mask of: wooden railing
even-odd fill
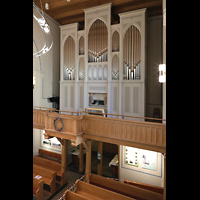
[[[80,116],[80,113],[76,112],[72,112],[65,114],[61,111],[57,111],[50,109],[43,110],[37,109],[33,109],[33,128],[39,128],[44,129],[47,135],[61,138],[71,140],[72,145],[77,145],[83,142],[87,139],[89,139],[122,145],[131,146],[159,152],[164,153],[166,152],[166,124],[153,122],[131,120],[115,118],[99,116],[95,115],[83,115],[82,111]],[[56,131],[54,125],[54,121],[57,116],[62,119],[64,125],[61,131]],[[58,124],[58,126],[62,126],[62,124]],[[58,113],[62,112],[62,114]]]
[[[166,148],[166,124],[160,123],[141,121],[113,118],[105,118],[101,116],[84,115],[82,122],[82,130],[84,134],[83,137],[86,139],[91,139],[99,141],[108,142],[117,144],[122,145],[132,146],[145,149],[152,150],[164,153]]]
[[[83,117],[82,115],[74,115],[76,116],[65,114],[61,114],[54,112],[53,113],[49,113],[46,115],[45,126],[45,134],[46,132],[49,136],[53,136],[65,139],[71,140],[72,144],[76,146],[83,142],[83,138],[82,135],[83,133],[81,127],[81,121]],[[55,130],[54,121],[57,117],[61,118],[62,120],[62,124],[59,120],[56,126],[60,127],[61,128],[62,126],[62,130],[61,131]]]
[[[45,127],[45,116],[47,113],[52,111],[56,109],[53,108],[39,107],[34,106],[36,107],[33,107],[33,128],[42,129],[42,131]]]

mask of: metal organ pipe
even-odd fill
[[[107,28],[103,21],[102,21],[98,19],[92,25],[89,31],[88,38],[88,62],[98,62],[107,61],[108,41],[108,33]]]
[[[123,78],[129,80],[132,79],[140,79],[140,71],[141,53],[141,36],[139,31],[135,26],[131,25],[125,34],[124,39],[124,64],[125,68],[124,72],[125,74],[125,78]]]

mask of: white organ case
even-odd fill
[[[75,111],[84,111],[89,105],[89,93],[107,94],[107,103],[105,106],[108,113],[115,114],[137,116],[145,117],[145,63],[146,25],[146,9],[142,9],[119,14],[120,20],[120,24],[111,25],[111,3],[96,7],[85,9],[85,29],[78,32],[78,23],[60,26],[60,99],[60,110]]]

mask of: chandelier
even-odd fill
[[[37,45],[34,39],[33,37],[33,41],[36,47],[37,51],[38,52],[33,52],[33,57],[38,57],[46,53],[52,48],[53,44],[53,36],[49,25],[44,17],[44,14],[42,9],[42,13],[35,4],[33,1],[33,7],[37,12],[36,11],[37,17],[33,12],[33,17],[36,21],[41,29],[42,33],[42,38],[43,36],[42,42],[43,40],[43,46],[39,49],[38,50]],[[47,38],[49,38],[48,34],[49,35],[51,36],[50,43],[52,44],[47,45]],[[40,0],[41,6],[41,10],[42,8],[42,4]]]

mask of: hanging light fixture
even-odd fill
[[[42,12],[38,9],[34,2],[33,3],[33,7],[37,12],[38,15],[39,13],[39,17],[36,17],[34,13],[33,16],[33,18],[36,20],[40,27],[43,34],[44,43],[42,48],[35,53],[33,53],[33,57],[37,57],[42,55],[46,53],[52,48],[53,44],[53,37],[49,24],[48,24],[46,19],[44,17],[43,9]],[[47,34],[50,34],[51,36],[51,43],[48,47],[47,42]],[[33,37],[33,41],[36,45],[34,38]],[[40,0],[41,6],[41,10],[42,8],[42,4]]]

